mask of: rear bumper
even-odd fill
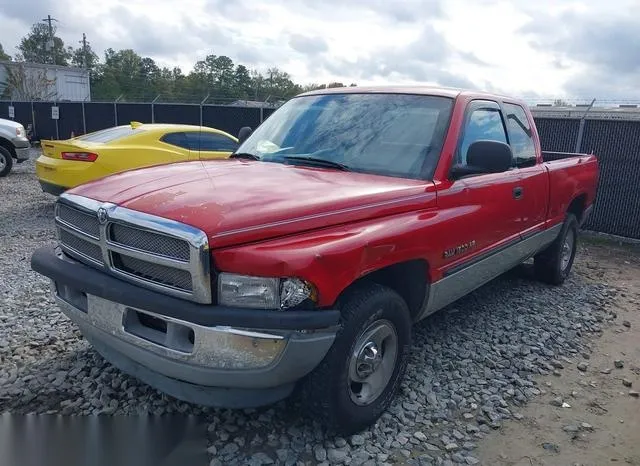
[[[220,407],[253,407],[271,403],[289,395],[296,381],[312,371],[322,360],[334,341],[339,317],[339,311],[266,311],[228,308],[192,303],[140,288],[73,261],[50,248],[36,250],[32,258],[32,269],[52,279],[54,296],[63,313],[76,323],[85,337],[104,358],[125,372],[166,393],[189,402]]]
[[[50,183],[42,180],[38,180],[42,189],[45,193],[51,194],[55,196],[58,196],[68,189],[67,188]]]
[[[64,189],[68,189],[106,175],[95,163],[81,162],[54,158],[41,154],[35,161],[35,166],[36,176],[39,181],[55,187],[64,187]]]

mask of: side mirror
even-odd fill
[[[471,144],[467,151],[467,165],[454,165],[451,170],[451,174],[453,178],[459,178],[463,176],[476,174],[499,173],[509,170],[512,166],[513,154],[510,146],[506,143],[490,140],[478,140]]]
[[[252,131],[251,127],[245,126],[240,129],[238,135],[238,143],[241,144],[251,135]]]

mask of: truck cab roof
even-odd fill
[[[386,85],[384,86],[364,86],[342,87],[321,89],[305,92],[295,97],[314,95],[335,94],[372,94],[376,93],[387,94],[404,94],[425,95],[454,98],[463,97],[477,99],[502,100],[513,102],[522,102],[512,97],[495,93],[458,88],[437,86],[418,85],[392,86]]]

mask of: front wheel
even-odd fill
[[[536,277],[540,280],[547,283],[555,285],[560,285],[565,281],[569,274],[574,261],[577,248],[578,232],[578,222],[574,214],[568,214],[560,232],[556,240],[543,251],[534,257],[534,268]]]
[[[411,343],[411,315],[405,302],[394,290],[375,284],[367,284],[348,292],[339,304],[342,315],[342,325],[331,348],[321,363],[303,382],[302,395],[311,415],[335,433],[349,435],[361,430],[374,423],[389,406],[396,395],[405,372]]]
[[[0,177],[6,176],[11,170],[13,165],[13,161],[12,154],[4,147],[0,147]]]

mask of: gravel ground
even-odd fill
[[[318,424],[306,418],[295,398],[264,409],[237,411],[202,408],[172,399],[119,372],[98,356],[52,302],[47,281],[29,269],[30,256],[35,248],[54,242],[52,214],[53,198],[41,192],[34,175],[33,160],[17,166],[9,176],[0,180],[0,240],[3,252],[0,261],[0,411],[14,413],[110,414],[181,413],[197,415],[209,425],[211,464],[388,464],[478,464],[473,452],[478,442],[508,419],[520,419],[519,408],[543,390],[535,381],[536,375],[553,373],[578,362],[569,358],[589,352],[589,339],[615,317],[604,305],[617,291],[611,287],[584,282],[576,274],[561,288],[548,287],[531,280],[525,267],[509,273],[421,323],[415,330],[413,354],[400,397],[375,426],[348,439],[326,437]]]

